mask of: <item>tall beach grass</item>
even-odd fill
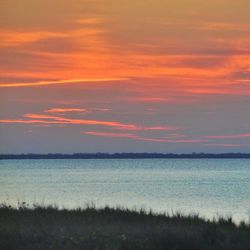
[[[167,249],[200,250],[221,249],[225,250],[250,249],[250,224],[246,222],[242,222],[236,225],[230,217],[211,220],[204,219],[195,214],[186,216],[179,213],[171,214],[157,214],[144,209],[134,210],[119,207],[115,208],[107,207],[97,208],[92,204],[82,208],[70,209],[59,208],[56,206],[43,206],[36,204],[30,206],[25,203],[19,203],[18,207],[14,207],[4,204],[0,206],[0,250],[20,249],[27,250],[76,250],[80,249],[87,250],[162,250]]]

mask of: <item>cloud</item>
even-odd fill
[[[164,131],[175,130],[179,129],[177,127],[169,126],[139,126],[139,125],[134,127],[128,128],[126,128],[126,130],[137,131]],[[117,129],[123,130],[125,128],[120,127],[120,128],[118,127]]]
[[[82,18],[74,20],[73,23],[79,24],[82,25],[102,25],[106,22],[105,21],[104,19],[99,17],[97,18],[98,17],[94,18],[95,17],[91,18]]]
[[[29,120],[19,119],[4,119],[0,120],[0,123],[27,124],[54,124],[59,125],[57,124],[68,125],[98,125],[107,127],[111,127],[115,129],[129,131],[152,131],[171,130],[175,130],[176,128],[168,126],[150,126],[152,127],[138,125],[134,124],[124,123],[117,121],[104,121],[100,120],[78,119],[68,118],[64,117],[51,115],[39,114],[24,114],[23,117],[28,119]]]
[[[90,108],[89,110],[93,111],[102,112],[108,112],[112,110],[108,108]]]
[[[15,124],[43,124],[47,125],[52,124],[66,124],[68,123],[64,123],[57,121],[50,121],[35,119],[37,120],[31,120],[15,119],[2,119],[1,118],[0,123]]]
[[[111,111],[111,109],[105,108],[50,108],[52,109],[48,109],[43,112],[48,113],[54,113],[58,114],[63,113],[83,113],[100,112],[106,112]]]
[[[164,103],[169,102],[169,99],[168,98],[158,97],[137,97],[129,99],[133,101],[132,102],[150,103]]]
[[[67,118],[58,116],[54,116],[39,114],[25,114],[24,116],[25,118],[38,119],[44,119],[50,123],[52,121],[51,120],[55,123],[59,124],[78,125],[100,125],[110,127],[115,127],[126,130],[126,129],[129,130],[136,128],[136,125],[123,123],[116,121],[105,121],[97,120],[79,119]],[[0,121],[1,123],[1,119]]]
[[[158,142],[174,143],[202,143],[207,141],[208,140],[194,139],[176,139],[178,140],[174,139],[170,140],[170,139],[152,138],[144,138],[143,140],[147,141]]]
[[[89,111],[87,109],[75,108],[54,108],[46,110],[45,111],[45,112],[50,113],[69,113],[73,112],[71,113],[81,112],[85,112]]]
[[[202,30],[208,31],[225,32],[246,32],[250,29],[250,25],[249,24],[241,23],[237,23],[219,22],[212,22],[208,23],[204,23],[199,26],[196,26]]]
[[[19,119],[4,119],[0,120],[0,123],[9,123],[30,124],[35,124],[39,123],[44,124],[55,124],[76,125],[100,125],[110,127],[116,127],[121,128],[125,130],[127,129],[129,130],[137,127],[133,124],[127,124],[119,122],[113,121],[104,121],[96,120],[78,119],[62,118],[64,117],[53,116],[34,114],[25,114],[24,117],[26,118],[30,118],[29,120]]]
[[[26,45],[30,45],[30,44],[45,40],[57,38],[63,39],[66,38],[72,38],[70,39],[79,38],[85,36],[90,36],[97,35],[105,33],[105,31],[101,29],[93,28],[89,28],[85,27],[84,29],[80,29],[64,31],[65,32],[47,31],[35,31],[31,30],[25,31],[19,32],[21,31],[7,30],[0,30],[1,38],[0,48],[1,47],[14,47]]]
[[[242,88],[242,85],[239,89],[239,86],[235,85],[234,86],[228,85],[226,88],[226,86],[224,87],[222,86],[218,88],[211,87],[209,88],[203,88],[199,87],[193,88],[188,88],[184,90],[186,92],[191,94],[202,95],[250,95],[250,90],[249,86],[245,86],[245,88]]]
[[[86,79],[82,78],[84,79],[74,79],[60,80],[46,81],[42,81],[27,83],[0,83],[0,88],[5,88],[10,87],[8,88],[15,87],[30,87],[43,86],[50,85],[65,84],[82,83],[101,82],[105,82],[122,81],[126,81],[129,79],[127,78],[92,78]]]
[[[82,134],[90,135],[95,136],[105,137],[114,138],[125,138],[137,140],[139,139],[140,141],[140,137],[137,136],[137,135],[126,133],[117,133],[105,132],[101,132],[90,131],[86,132],[82,132]]]
[[[239,147],[248,146],[250,145],[238,144],[230,144],[216,143],[208,143],[203,145],[206,145],[204,146],[219,147],[224,147],[229,148],[233,147],[231,148],[235,147]]]
[[[141,141],[145,141],[163,143],[197,143],[206,142],[206,140],[197,140],[189,139],[191,140],[185,139],[186,140],[182,139],[175,140],[173,139],[171,140],[159,138],[153,138],[143,137],[135,134],[127,133],[122,133],[104,132],[90,131],[84,132],[83,130],[82,134],[90,135],[95,136],[111,138],[123,138]]]
[[[164,130],[162,131],[167,130],[175,130],[179,129],[177,127],[169,126],[152,126],[150,127],[142,127],[141,130],[152,130],[150,131],[154,130],[156,131],[160,131]]]
[[[35,31],[30,31],[22,32],[7,30],[0,30],[1,36],[1,40],[0,47],[5,47],[20,46],[26,44],[33,43],[44,39],[55,38],[60,38],[67,37],[67,34],[61,32]]]
[[[181,134],[171,133],[173,134],[167,134],[169,135],[162,137],[165,139],[172,139],[183,138],[187,138],[187,135]]]
[[[230,135],[217,135],[207,136],[203,136],[203,138],[212,139],[235,139],[246,138],[250,138],[250,134],[234,134]]]

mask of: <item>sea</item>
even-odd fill
[[[100,159],[83,160],[75,159],[45,160],[0,160],[0,203],[16,206],[23,202],[30,206],[34,204],[47,205],[56,205],[63,208],[72,208],[83,207],[87,205],[121,207],[136,209],[152,210],[156,213],[170,213],[197,214],[208,219],[218,218],[220,216],[231,217],[237,222],[250,219],[250,159],[121,159]]]

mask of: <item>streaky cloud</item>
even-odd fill
[[[44,111],[47,113],[63,113],[78,112],[85,112],[89,111],[87,109],[77,108],[52,108]]]
[[[184,140],[180,139],[175,140],[173,139],[171,140],[159,138],[153,138],[143,137],[135,134],[127,133],[120,133],[106,132],[88,131],[86,132],[82,132],[82,134],[83,134],[100,137],[115,138],[123,138],[141,141],[155,142],[162,143],[197,143],[208,142],[205,140],[200,140],[188,139]]]
[[[70,79],[64,80],[46,81],[41,81],[29,83],[0,83],[0,88],[4,88],[19,87],[30,87],[43,86],[50,85],[65,84],[82,83],[101,82],[105,82],[122,81],[126,81],[130,79],[128,78],[83,78],[81,79]]]
[[[81,119],[77,119],[58,116],[53,115],[37,114],[24,114],[23,117],[27,119],[4,119],[0,120],[0,123],[27,124],[46,124],[51,125],[55,124],[56,125],[60,124],[65,125],[98,125],[106,127],[110,127],[123,131],[153,131],[170,130],[174,130],[177,128],[165,126],[154,126],[150,127],[138,125],[131,123],[125,123],[117,121],[105,121],[99,120]]]
[[[233,134],[229,135],[215,135],[207,136],[203,136],[203,138],[212,139],[231,139],[246,138],[250,138],[250,134]]]

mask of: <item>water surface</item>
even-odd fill
[[[163,211],[167,212],[178,211],[185,213],[198,213],[203,216],[210,218],[220,215],[231,216],[236,220],[250,219],[250,160],[212,159],[142,159],[120,160],[115,159],[97,160],[75,160],[0,160],[0,202],[15,204],[19,201],[24,201],[30,203],[57,204],[61,206],[71,207],[82,206],[88,202],[93,202],[98,206],[108,205],[113,206],[119,205],[131,208],[136,207],[151,208],[155,211]]]

